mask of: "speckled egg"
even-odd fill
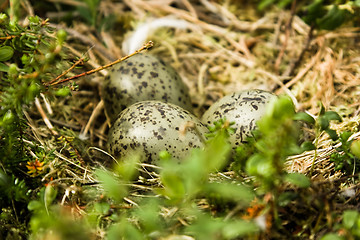
[[[202,148],[204,145],[205,135],[208,131],[206,127],[201,123],[199,119],[186,110],[176,105],[168,103],[164,103],[159,101],[142,101],[132,105],[121,112],[111,128],[108,137],[108,150],[115,158],[122,158],[134,153],[142,155],[142,161],[155,164],[159,158],[159,152],[166,150],[171,154],[174,159],[180,160],[187,156],[192,148]]]
[[[266,113],[266,107],[270,101],[277,96],[267,91],[260,90],[254,89],[256,90],[247,90],[230,94],[223,97],[213,104],[203,115],[201,119],[204,124],[208,126],[221,119],[224,118],[235,124],[231,126],[236,129],[234,134],[230,136],[229,140],[233,148],[236,148],[240,143],[245,142],[247,137],[251,135],[251,131],[256,128],[256,122]]]
[[[191,112],[192,110],[191,100],[188,91],[188,89],[180,77],[172,67],[166,64],[161,60],[154,56],[149,54],[137,54],[115,65],[111,68],[109,73],[105,78],[102,89],[102,97],[105,103],[106,112],[112,122],[122,110],[134,103],[147,100],[159,100],[159,101],[172,103],[181,107]]]

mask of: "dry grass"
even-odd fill
[[[47,12],[55,28],[65,28],[69,34],[67,47],[71,55],[78,57],[88,56],[88,60],[82,69],[69,74],[68,76],[102,66],[126,55],[121,45],[139,25],[157,19],[170,16],[183,22],[178,28],[166,27],[156,29],[145,38],[154,42],[154,47],[149,51],[170,63],[178,72],[189,87],[196,114],[200,116],[212,103],[227,93],[252,88],[257,88],[291,96],[298,110],[316,115],[320,110],[319,102],[323,103],[326,109],[338,111],[344,118],[344,122],[333,126],[340,132],[344,130],[359,131],[360,91],[360,62],[359,29],[348,26],[344,26],[332,32],[320,31],[314,33],[314,38],[308,40],[310,28],[297,16],[293,17],[291,27],[286,27],[292,15],[289,11],[274,8],[261,15],[255,12],[253,5],[231,1],[150,0],[146,1],[136,0],[115,1],[103,0],[100,5],[100,14],[104,16],[114,15],[115,26],[109,31],[98,31],[80,21],[74,21],[71,28],[52,21],[65,12]],[[58,161],[51,163],[67,166],[60,170],[58,166],[47,166],[51,169],[44,179],[47,183],[52,178],[65,184],[64,189],[71,189],[77,182],[88,183],[95,182],[90,173],[94,167],[103,167],[110,158],[104,150],[109,123],[105,116],[99,89],[107,69],[77,80],[79,90],[73,92],[72,96],[52,102],[51,107],[54,113],[49,115],[48,110],[41,114],[41,106],[45,107],[44,99],[40,99],[40,105],[29,118],[34,133],[46,147],[62,144],[64,151],[57,151]],[[335,150],[326,134],[320,137],[318,153],[308,152],[290,158],[288,165],[289,170],[308,173],[314,161],[314,179],[321,181],[328,181],[341,178],[341,173],[334,171],[334,166],[329,160],[329,156]],[[72,140],[60,142],[51,138],[49,124],[46,129],[43,122],[47,117],[57,129],[65,128],[64,135],[80,136],[89,140],[89,146],[84,146],[80,154],[87,152],[86,162],[65,157],[65,151],[73,151]],[[154,166],[139,166],[148,177],[140,180],[149,185],[157,184],[157,175],[151,171]],[[48,0],[48,2],[60,2],[64,5],[75,6],[80,2],[70,0],[66,1]],[[133,187],[147,191],[147,187],[140,184]],[[32,12],[31,6],[27,6],[28,12]],[[359,138],[359,134],[354,134],[353,138]]]
[[[113,14],[118,17],[118,23],[131,27],[126,28],[115,25],[110,31],[97,32],[80,22],[74,22],[74,28],[68,29],[70,42],[68,47],[72,54],[81,57],[86,53],[89,58],[86,68],[97,68],[125,55],[122,50],[122,44],[139,25],[157,19],[170,16],[175,19],[183,21],[178,28],[164,27],[149,33],[147,40],[152,40],[156,45],[149,51],[172,64],[189,87],[196,114],[200,116],[208,106],[225,94],[251,88],[257,88],[272,91],[278,94],[287,94],[292,97],[298,110],[307,111],[316,115],[319,110],[319,102],[323,103],[326,109],[337,111],[345,117],[345,122],[357,123],[357,117],[360,109],[358,100],[360,96],[359,77],[359,50],[357,40],[360,36],[359,29],[345,26],[333,32],[322,31],[316,32],[298,66],[294,69],[294,64],[299,58],[308,40],[309,27],[295,15],[290,29],[285,27],[291,16],[289,11],[273,9],[262,16],[256,14],[252,5],[237,5],[228,1],[222,4],[212,1],[202,1],[196,4],[185,0],[176,2],[176,6],[171,6],[175,1],[147,1],[133,0],[120,3],[109,1],[101,1],[100,12],[106,16]],[[105,70],[99,73],[79,80],[79,91],[75,92],[71,98],[58,102],[54,109],[62,109],[54,119],[58,124],[69,125],[75,130],[81,129],[81,134],[89,137],[92,145],[103,148],[106,137],[107,126],[99,91]],[[68,5],[75,5],[79,2],[68,1]],[[354,124],[354,131],[358,124]],[[47,13],[52,16],[56,13]],[[56,27],[63,28],[62,24]]]
[[[273,9],[261,15],[257,14],[252,5],[242,5],[226,1],[221,4],[216,1],[202,1],[195,3],[187,0],[177,1],[163,0],[154,0],[146,1],[136,0],[117,2],[101,1],[99,11],[104,16],[114,15],[116,23],[111,31],[99,31],[79,21],[74,21],[72,28],[65,27],[62,23],[52,25],[57,28],[65,28],[69,34],[68,49],[71,54],[80,58],[85,56],[89,58],[81,72],[100,67],[126,55],[123,51],[122,44],[141,23],[148,23],[153,20],[170,16],[180,22],[177,27],[163,27],[150,31],[146,39],[155,42],[150,52],[171,63],[189,87],[196,114],[200,116],[212,103],[227,93],[252,88],[257,88],[290,95],[294,101],[298,110],[307,111],[316,115],[319,110],[319,102],[323,103],[326,109],[335,110],[345,117],[344,124],[335,127],[340,131],[347,125],[353,131],[357,131],[358,123],[360,89],[359,84],[359,49],[357,40],[360,36],[359,29],[345,26],[331,32],[315,32],[315,37],[309,41],[308,47],[301,59],[299,58],[308,41],[309,27],[298,16],[293,16],[291,28],[286,27],[291,15],[289,11],[278,9]],[[52,104],[53,114],[47,114],[52,124],[59,128],[66,127],[83,137],[89,139],[90,145],[98,147],[89,150],[99,158],[104,158],[106,154],[100,150],[105,148],[106,136],[109,124],[105,117],[103,104],[99,91],[103,78],[106,73],[106,69],[95,74],[76,80],[80,88],[70,97],[56,101]],[[293,158],[291,170],[306,172],[314,155],[310,152]],[[326,160],[331,151],[326,134],[320,140],[321,150],[316,163]],[[79,1],[67,1],[64,5],[77,6]],[[55,20],[60,12],[47,12]],[[326,164],[326,169],[331,168],[332,164]],[[29,13],[34,12],[28,5]],[[297,61],[301,62],[294,67]]]

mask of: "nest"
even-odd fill
[[[66,30],[69,34],[67,48],[70,55],[80,58],[86,55],[88,59],[84,66],[69,75],[79,73],[103,66],[130,53],[125,47],[124,42],[137,41],[144,43],[151,40],[155,45],[148,51],[169,63],[175,68],[189,88],[196,116],[200,116],[216,100],[228,93],[253,88],[266,90],[279,94],[286,94],[291,97],[298,111],[306,111],[316,116],[320,111],[320,101],[326,109],[337,111],[343,118],[344,122],[331,126],[339,132],[347,130],[358,133],[360,104],[359,69],[360,56],[359,37],[359,28],[344,26],[334,31],[317,31],[309,38],[310,27],[288,10],[274,8],[261,14],[255,11],[252,4],[240,1],[211,1],[135,0],[115,1],[105,0],[100,3],[100,15],[104,17],[113,16],[113,24],[111,30],[97,30],[79,21],[73,21],[71,29],[60,23],[56,24],[52,19],[57,19],[59,12],[47,12],[53,27]],[[44,97],[37,103],[33,115],[28,117],[29,123],[43,145],[58,146],[62,144],[64,151],[57,155],[58,160],[51,163],[49,173],[43,177],[43,182],[49,182],[53,178],[65,187],[64,201],[69,195],[69,191],[79,183],[90,184],[96,182],[91,173],[93,169],[107,167],[111,157],[104,151],[110,122],[106,118],[100,92],[101,84],[108,70],[104,69],[88,76],[75,80],[79,87],[67,98],[58,99],[49,105]],[[290,157],[287,166],[289,171],[305,173],[313,172],[313,178],[319,181],[336,181],[342,177],[341,172],[335,171],[334,165],[329,159],[336,149],[327,135],[323,134],[319,139],[317,150]],[[142,164],[139,169],[149,177],[138,179],[142,184],[134,184],[134,188],[145,191],[158,184],[158,177],[153,170],[156,166]],[[73,146],[79,136],[89,144],[81,150]],[[52,139],[50,133],[60,128],[65,139]],[[71,152],[80,157],[72,159],[66,156],[65,151]],[[162,27],[154,28],[154,21],[163,20]],[[135,38],[133,33],[142,28],[144,32]],[[80,4],[76,1],[67,1],[69,5]],[[359,134],[355,133],[351,138],[359,138]],[[81,158],[84,151],[89,158]],[[226,177],[231,177],[231,173],[222,173]],[[66,166],[60,170],[57,164]],[[129,205],[134,203],[128,198]],[[31,5],[27,7],[31,13]]]

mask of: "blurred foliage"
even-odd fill
[[[278,186],[282,185],[284,181],[291,182],[299,186],[309,186],[309,180],[296,174],[289,174],[284,171],[284,164],[288,156],[299,154],[304,150],[297,144],[300,134],[298,120],[298,116],[295,112],[293,104],[290,98],[283,96],[277,101],[271,103],[268,107],[266,115],[257,123],[258,129],[253,132],[254,137],[249,137],[247,140],[248,144],[245,144],[237,148],[237,155],[233,164],[232,168],[237,171],[244,171],[253,176],[256,176],[257,181],[261,182],[264,191],[276,190]]]
[[[138,175],[136,171],[139,159],[135,156],[124,161],[119,161],[112,170],[99,170],[95,172],[100,184],[100,189],[92,199],[98,199],[87,204],[85,222],[94,230],[104,232],[109,239],[153,239],[166,238],[172,235],[179,236],[190,236],[196,239],[226,239],[249,238],[263,235],[265,230],[272,226],[272,222],[261,224],[255,220],[269,217],[274,218],[274,222],[280,221],[280,217],[277,213],[279,209],[295,199],[296,195],[283,191],[284,184],[289,184],[296,188],[308,189],[311,184],[307,177],[299,173],[289,173],[285,171],[284,164],[288,156],[303,151],[300,147],[296,145],[299,129],[295,118],[294,106],[288,97],[281,97],[278,101],[274,101],[270,106],[268,111],[262,120],[258,122],[257,138],[253,141],[255,152],[242,158],[243,167],[237,170],[239,175],[246,174],[251,181],[239,181],[216,177],[221,169],[227,166],[231,156],[231,148],[228,142],[228,135],[232,132],[230,123],[225,120],[217,121],[211,129],[211,136],[204,150],[194,149],[190,157],[184,159],[180,165],[167,154],[161,153],[159,176],[160,183],[159,187],[155,187],[142,198],[138,198],[135,204],[128,208],[125,199],[135,199],[131,195],[131,185]],[[28,205],[34,212],[31,222],[40,222],[44,211],[44,206],[37,209],[31,205],[41,206],[46,205],[41,199]],[[33,236],[37,236],[38,231],[45,233],[54,230],[49,226],[43,225],[43,231],[33,227]],[[236,206],[237,213],[230,218],[227,212]],[[206,203],[206,209],[195,203],[200,201]],[[256,212],[257,206],[261,206],[262,211]],[[271,196],[271,203],[267,199]],[[56,226],[60,223],[52,223]]]
[[[57,192],[53,186],[49,185],[40,191],[38,200],[33,200],[29,202],[28,209],[33,212],[30,222],[30,229],[33,234],[30,237],[30,239],[76,239],[85,240],[90,239],[91,231],[81,218],[75,218],[73,213],[64,207],[54,202]]]
[[[116,18],[113,14],[108,14],[110,15],[105,16],[100,12],[101,8],[100,7],[101,0],[76,0],[84,3],[84,6],[79,6],[78,5],[77,10],[82,18],[90,25],[94,27],[100,32],[104,30],[106,30],[111,29],[114,24],[115,24]]]
[[[227,142],[226,128],[222,128],[209,142],[205,150],[195,149],[190,157],[184,160],[183,164],[179,165],[174,161],[165,156],[161,161],[160,179],[162,187],[154,188],[151,194],[141,200],[136,205],[125,211],[121,207],[125,205],[124,198],[131,198],[129,190],[132,181],[137,174],[138,157],[134,157],[120,162],[114,166],[113,171],[105,170],[98,170],[96,174],[103,190],[96,194],[104,196],[96,201],[88,203],[85,222],[83,226],[92,226],[87,232],[91,229],[97,229],[106,232],[106,236],[110,239],[154,239],[173,235],[190,235],[198,239],[208,238],[213,239],[231,239],[255,234],[259,229],[255,222],[239,218],[229,219],[225,221],[225,217],[219,212],[214,215],[202,210],[194,203],[200,198],[209,199],[214,205],[218,204],[222,205],[232,203],[240,204],[245,209],[255,197],[255,193],[250,187],[240,183],[234,183],[226,180],[213,182],[209,181],[210,175],[215,173],[227,162],[231,147]],[[34,213],[30,222],[33,233],[32,237],[36,239],[49,233],[54,232],[54,228],[64,222],[64,218],[52,216],[59,212],[51,204],[54,197],[54,189],[48,187],[42,191],[39,200],[30,202],[29,207]],[[166,209],[177,209],[171,216],[165,216],[163,212]],[[188,224],[179,227],[179,219],[184,219]],[[65,236],[65,230],[61,236]],[[47,218],[51,217],[51,222]]]
[[[342,122],[342,119],[338,113],[333,111],[326,111],[323,105],[321,103],[319,115],[316,120],[308,114],[303,113],[299,113],[296,118],[297,120],[301,120],[313,126],[316,135],[314,144],[310,142],[304,142],[302,147],[307,150],[315,150],[316,152],[318,142],[320,137],[323,132],[327,133],[334,142],[334,146],[337,142],[341,144],[336,148],[336,152],[330,155],[330,161],[334,162],[336,171],[340,170],[341,171],[348,175],[353,175],[359,173],[360,165],[360,160],[358,152],[360,148],[358,141],[354,141],[349,139],[354,133],[347,131],[342,132],[338,132],[334,129],[331,128],[331,122]]]
[[[26,152],[26,147],[24,141],[27,138],[25,134],[27,126],[24,119],[24,110],[33,103],[35,98],[42,92],[46,92],[51,97],[52,90],[45,87],[47,82],[56,77],[65,66],[63,61],[62,46],[67,35],[63,31],[59,31],[56,38],[52,38],[48,35],[54,31],[47,26],[47,21],[36,17],[29,17],[30,24],[25,28],[11,22],[5,14],[1,14],[2,21],[0,24],[0,43],[1,41],[0,54],[1,58],[0,67],[1,80],[0,87],[1,96],[0,109],[0,128],[1,140],[0,159],[5,169],[10,168],[6,171],[12,172],[20,162],[24,162],[28,161],[29,156]]]
[[[358,150],[359,152],[360,147],[358,144],[359,141],[349,140],[350,137],[353,133],[345,131],[339,134],[339,139],[341,144],[337,149],[336,147],[336,152],[331,155],[330,159],[335,165],[335,170],[339,170],[343,172],[348,175],[353,175],[359,173],[360,167],[360,156],[356,154]]]
[[[359,211],[353,210],[347,210],[343,212],[342,217],[342,221],[335,226],[336,233],[329,233],[322,237],[321,240],[336,240],[355,239],[359,239],[360,237],[360,215]]]
[[[28,217],[26,207],[33,194],[33,190],[39,188],[39,179],[35,178],[42,170],[44,163],[52,160],[51,151],[39,147],[28,132],[30,128],[26,120],[25,115],[41,92],[51,98],[56,88],[47,88],[46,84],[64,70],[68,66],[62,49],[67,35],[62,29],[56,33],[48,26],[48,22],[36,16],[28,18],[28,26],[22,26],[18,25],[19,1],[13,1],[8,15],[0,12],[0,134],[0,202],[1,208],[9,210],[3,213],[2,218],[5,227],[9,222],[5,219],[15,219],[10,216],[16,216],[17,222],[17,228],[21,229]]]
[[[294,0],[260,0],[258,4],[258,8],[263,11],[275,3],[278,7],[283,8],[289,7],[289,5],[295,3],[297,7],[296,13],[309,25],[317,29],[332,30],[340,26],[347,21],[354,20],[354,24],[358,24],[357,20],[358,20],[359,13],[360,1],[356,0],[317,0],[313,1],[303,0],[298,1]]]
[[[0,239],[94,239],[99,237],[109,239],[168,239],[172,238],[219,239],[267,239],[272,232],[284,233],[287,238],[314,235],[314,231],[326,226],[326,231],[334,231],[325,235],[322,239],[359,239],[359,212],[352,209],[329,214],[330,206],[335,205],[335,199],[315,198],[331,193],[325,191],[316,196],[317,186],[304,174],[288,172],[285,167],[288,157],[311,149],[316,151],[319,137],[324,133],[329,135],[334,144],[341,143],[331,158],[337,169],[348,175],[358,174],[360,151],[360,140],[350,140],[351,132],[340,133],[331,128],[331,121],[342,121],[337,112],[321,110],[316,119],[305,113],[295,113],[294,106],[287,96],[271,103],[264,118],[258,122],[258,128],[248,142],[237,149],[235,158],[228,143],[228,136],[233,134],[232,124],[224,119],[217,122],[210,129],[209,140],[204,149],[197,149],[179,165],[165,152],[161,153],[160,169],[152,180],[155,184],[143,191],[135,191],[133,187],[138,179],[143,179],[139,170],[139,160],[136,156],[117,163],[111,170],[102,168],[95,171],[94,175],[98,181],[97,185],[74,185],[74,193],[60,185],[45,184],[40,180],[46,173],[45,166],[53,163],[56,158],[54,151],[40,146],[32,136],[25,116],[41,92],[50,99],[71,95],[71,87],[49,87],[49,82],[69,67],[64,49],[66,32],[62,30],[56,32],[49,26],[48,21],[35,16],[28,18],[29,25],[23,26],[18,24],[20,13],[20,1],[13,0],[8,14],[0,13],[0,205],[2,211],[0,215]],[[357,19],[359,1],[318,1],[298,1],[297,13],[310,25],[318,29],[332,30],[349,20]],[[83,0],[78,12],[83,20],[99,31],[111,25],[114,16],[103,16],[99,8],[101,0]],[[86,145],[73,133],[59,131],[61,136],[56,136],[55,142],[63,146],[62,151],[76,163],[80,162]],[[305,121],[317,131],[315,141],[298,145],[300,132],[299,121]],[[293,2],[288,0],[261,0],[258,6],[262,11],[273,4],[286,8]],[[306,211],[322,213],[317,217],[309,216],[303,221]],[[231,170],[234,175],[227,178],[223,170]],[[79,194],[78,198],[71,199],[70,194]],[[82,151],[77,151],[74,145],[81,146]]]

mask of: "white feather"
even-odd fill
[[[133,32],[123,41],[122,48],[123,52],[128,55],[132,53],[143,46],[150,35],[154,32],[159,28],[164,27],[170,27],[180,29],[185,29],[189,27],[189,23],[184,20],[180,20],[170,16],[160,18],[153,20],[154,19],[149,19],[144,23],[138,25],[134,32]]]

